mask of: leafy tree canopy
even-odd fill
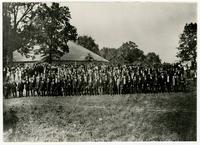
[[[52,3],[51,7],[44,3],[45,4],[40,4],[40,5],[35,12],[35,16],[32,21],[31,26],[26,27],[25,29],[31,31],[29,32],[33,32],[32,39],[34,40],[33,42],[40,45],[39,53],[44,54],[42,55],[47,56],[46,59],[47,61],[51,62],[53,57],[54,58],[59,59],[64,53],[69,51],[69,49],[67,43],[70,40],[76,40],[77,34],[76,28],[70,24],[71,15],[70,14],[69,8],[65,6],[61,6],[57,3]]]
[[[181,62],[187,61],[191,61],[192,65],[192,67],[196,69],[196,60],[197,54],[196,49],[197,51],[197,24],[195,23],[189,23],[191,24],[186,24],[184,28],[183,32],[180,36],[179,45],[177,48],[179,52],[177,54],[177,58],[178,56],[181,60]]]
[[[100,55],[104,58],[112,62],[116,60],[117,58],[117,56],[118,50],[114,48],[110,48],[104,47],[100,50]]]
[[[25,48],[30,47],[30,37],[27,37],[26,33],[24,29],[24,27],[28,26],[30,23],[30,21],[34,15],[35,14],[33,14],[38,5],[38,3],[24,3],[15,2],[11,3],[3,3],[3,49],[4,57],[3,55],[4,60],[4,64],[7,63],[12,63],[12,52],[15,50],[21,50],[22,53],[28,53],[28,49]]]
[[[137,44],[131,41],[121,44],[123,45],[118,48],[119,49],[113,48],[108,48],[104,47],[104,48],[100,50],[101,56],[110,61],[111,63],[116,64],[125,64],[123,63],[136,64],[134,65],[138,64],[151,65],[161,64],[161,60],[159,57],[159,55],[157,55],[153,52],[151,52],[146,55],[144,55],[144,52],[138,48]]]
[[[144,59],[144,52],[142,50],[138,49],[138,48],[137,44],[131,41],[128,42],[124,43],[123,43],[121,47],[119,48],[119,52],[122,57],[128,62],[131,63],[135,61],[143,61]]]
[[[96,44],[94,39],[90,36],[89,36],[83,35],[85,36],[79,36],[77,39],[77,43],[82,46],[95,53],[99,55],[100,55],[99,47],[98,44]]]
[[[160,64],[161,62],[161,58],[160,60],[159,55],[157,55],[153,52],[151,52],[147,54],[145,58],[146,63],[153,65],[156,64]]]
[[[59,57],[69,50],[67,43],[70,40],[76,40],[77,35],[76,28],[70,24],[71,15],[70,14],[69,8],[65,6],[61,6],[57,3],[52,3],[50,6],[45,3],[4,3],[3,6],[3,37],[4,41],[3,42],[4,50],[5,54],[9,55],[10,62],[13,58],[12,57],[12,51],[17,50],[22,54],[26,55],[28,57],[30,52],[36,44],[40,45],[40,49],[36,51],[48,57],[46,57],[51,63],[52,57],[59,59]]]

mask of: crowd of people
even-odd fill
[[[86,95],[101,95],[108,94],[112,95],[117,94],[149,93],[168,92],[172,92],[185,91],[187,83],[186,78],[187,80],[189,69],[185,70],[182,66],[175,65],[171,65],[167,67],[162,66],[158,67],[144,67],[128,65],[119,65],[115,66],[106,64],[97,65],[91,64],[82,64],[78,65],[66,64],[61,65],[55,64],[41,63],[25,66],[21,65],[9,67],[4,67],[3,72],[4,83],[3,90],[5,98],[11,97],[50,96],[63,96]]]

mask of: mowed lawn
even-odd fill
[[[120,95],[111,96],[107,95],[97,96],[83,96],[61,97],[35,97],[8,99],[4,100],[4,112],[12,107],[16,114],[18,121],[9,127],[8,123],[4,122],[4,141],[82,141],[181,141],[196,141],[196,91],[188,93],[174,93],[144,94]],[[15,125],[16,131],[12,134],[12,129]]]

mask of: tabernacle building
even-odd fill
[[[90,62],[99,63],[109,63],[109,61],[91,51],[79,45],[72,41],[70,41],[68,42],[69,52],[64,54],[63,56],[58,59],[52,58],[52,63],[86,63]],[[34,56],[32,57],[27,57],[24,55],[23,55],[16,50],[16,51],[13,52],[13,63],[27,63],[27,64],[40,62],[44,62],[44,59],[46,57],[41,55],[43,54],[35,54],[32,52],[30,52],[30,55]],[[37,46],[33,49],[37,49],[40,47],[38,46]]]

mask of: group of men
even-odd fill
[[[122,94],[145,93],[172,92],[185,91],[187,83],[187,70],[184,70],[182,66],[177,66],[171,65],[167,67],[161,66],[156,68],[154,67],[148,67],[148,68],[136,66],[129,65],[125,65],[117,66],[101,64],[101,65],[88,64],[74,65],[52,65],[45,63],[40,64],[35,64],[32,66],[21,66],[5,67],[3,71],[4,79],[4,89],[3,89],[5,98],[11,97],[48,96],[63,96],[86,95]]]

